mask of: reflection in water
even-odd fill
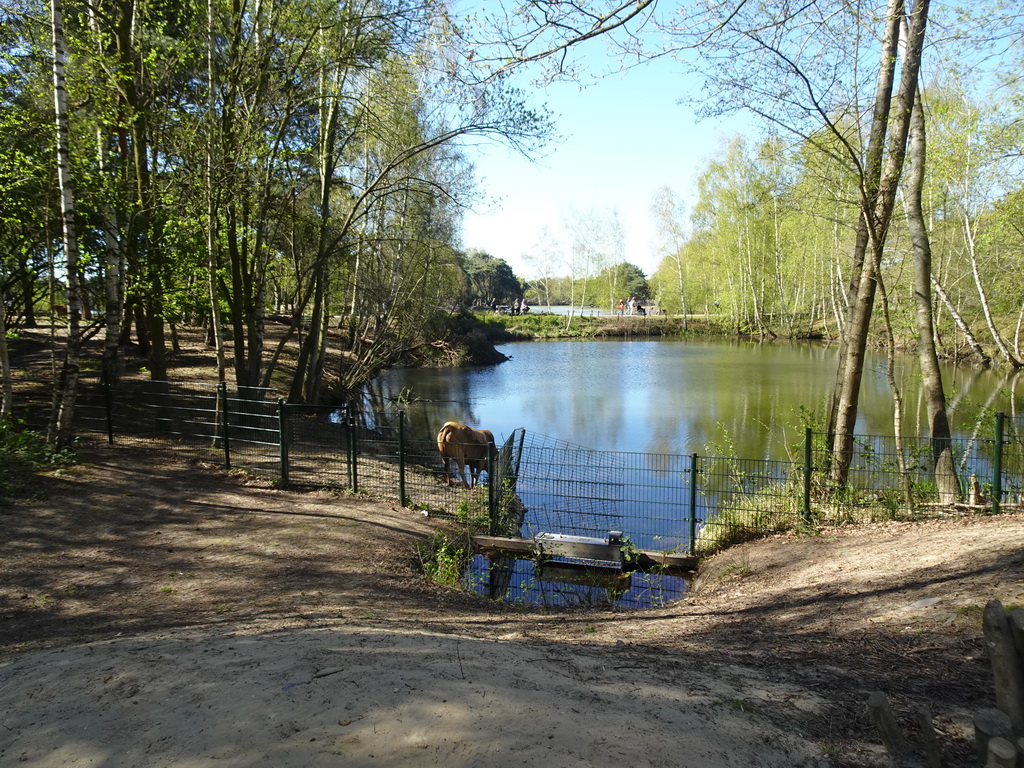
[[[634,573],[623,576],[620,571],[607,568],[582,568],[559,570],[559,563],[541,565],[529,560],[508,560],[499,571],[484,557],[477,555],[472,562],[466,576],[467,584],[476,591],[493,599],[554,607],[575,606],[614,603],[620,607],[633,608],[659,607],[685,597],[688,586],[685,579],[653,573]]]
[[[701,493],[701,511],[687,518],[690,474],[683,458],[693,455],[800,461],[804,430],[809,414],[820,420],[835,377],[835,350],[820,345],[716,341],[612,341],[529,342],[506,345],[501,349],[513,359],[494,367],[459,369],[393,369],[372,382],[366,395],[377,407],[405,400],[409,438],[430,440],[445,421],[455,420],[494,431],[500,445],[516,428],[525,427],[527,435],[617,454],[618,474],[612,480],[595,475],[571,493],[573,513],[544,497],[558,495],[543,484],[560,480],[559,466],[581,466],[578,455],[571,462],[545,461],[542,465],[554,468],[549,479],[537,464],[525,471],[518,490],[530,512],[520,533],[528,538],[543,530],[600,537],[610,529],[625,530],[638,548],[687,548],[693,519],[710,520],[718,500],[714,493]],[[479,589],[513,599],[561,604],[612,599],[626,606],[678,599],[687,588],[684,579],[636,575],[624,594],[620,585],[578,585],[562,579],[540,578],[532,561],[516,561],[512,571],[496,572],[484,558],[476,558],[468,577]],[[1000,372],[946,367],[943,372],[949,397],[951,422],[957,435],[991,437],[991,420],[979,418],[995,409],[1016,414],[1016,379]],[[892,403],[882,360],[876,358],[865,373],[857,431],[861,434],[892,434]],[[895,370],[906,403],[905,432],[926,435],[926,412],[915,358],[904,358]],[[607,490],[618,485],[629,498]],[[543,455],[535,442],[530,457]],[[567,449],[559,445],[553,455],[563,455]],[[611,463],[609,453],[594,458]]]
[[[519,427],[593,449],[662,454],[723,453],[749,458],[791,459],[806,422],[803,411],[821,415],[835,376],[835,349],[819,345],[720,341],[528,341],[501,347],[513,359],[492,368],[392,369],[373,382],[368,390],[375,402],[390,402],[404,391],[415,400],[407,410],[413,435],[431,437],[445,420],[455,420],[494,431],[500,440]],[[1016,382],[1006,374],[972,368],[944,368],[954,430],[968,435],[983,408],[1016,412],[1016,403],[1006,390]],[[881,359],[874,359],[865,374],[857,432],[863,434],[892,434],[892,402]],[[902,358],[896,372],[908,411],[904,419],[906,432],[926,433],[926,412],[915,358]]]

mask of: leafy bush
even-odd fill
[[[67,448],[59,450],[48,444],[43,436],[36,432],[26,429],[23,423],[8,418],[0,420],[0,486],[6,496],[13,496],[23,492],[30,487],[33,476],[40,471],[74,464],[77,459],[73,452]]]

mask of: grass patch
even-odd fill
[[[32,489],[35,476],[40,473],[57,469],[75,464],[78,460],[73,451],[66,449],[59,450],[47,443],[44,436],[24,427],[23,423],[8,418],[0,420],[0,490],[0,503],[27,493]]]
[[[680,317],[604,316],[575,315],[571,318],[564,315],[546,314],[541,310],[523,315],[474,314],[472,323],[484,332],[493,343],[516,340],[555,339],[626,338],[638,336],[670,336],[675,337],[693,334],[722,335],[724,330],[691,320],[686,324]]]

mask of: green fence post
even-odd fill
[[[689,554],[694,555],[696,551],[697,522],[697,496],[698,456],[695,452],[691,457],[690,474],[689,501],[690,532],[689,541]]]
[[[498,522],[497,515],[495,492],[494,470],[495,458],[494,454],[489,443],[486,448],[487,452],[486,463],[486,468],[488,475],[488,493],[487,497],[489,526],[489,531],[491,535],[496,535],[496,527]]]
[[[354,403],[350,402],[348,406],[349,448],[349,466],[350,482],[352,493],[358,493],[357,460],[356,431],[356,415]]]
[[[231,464],[229,438],[229,426],[228,396],[226,383],[222,382],[218,386],[218,391],[221,402],[222,425],[223,442],[225,461],[225,468],[230,470]]]
[[[289,457],[288,453],[289,443],[289,433],[285,400],[279,397],[277,401],[278,407],[279,432],[280,476],[283,487],[289,484]]]
[[[803,519],[805,524],[809,525],[811,521],[811,498],[812,466],[812,449],[813,433],[811,427],[806,427],[805,432],[804,461],[803,507]]]
[[[399,502],[402,507],[407,506],[407,501],[405,481],[406,480],[405,465],[405,415],[404,410],[399,410],[398,435],[398,444],[399,488]]]
[[[104,372],[102,384],[104,395],[107,425],[108,444],[114,444],[114,432],[112,408],[112,400],[111,385]]]
[[[1002,491],[1002,463],[1003,439],[1005,416],[1005,412],[997,412],[995,424],[995,439],[993,463],[992,498],[992,513],[999,515]]]

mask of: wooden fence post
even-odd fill
[[[1005,738],[1001,737],[994,737],[988,742],[987,759],[985,764],[985,768],[1016,768],[1017,764],[1017,751],[1013,744]]]
[[[1024,671],[1014,638],[1009,618],[1000,600],[991,600],[985,607],[983,618],[983,634],[994,676],[997,708],[1008,716],[1014,735],[1024,735]]]
[[[918,724],[922,743],[928,768],[943,768],[943,759],[941,747],[937,739],[930,710],[925,704],[917,709]]]
[[[888,697],[881,691],[875,691],[868,697],[868,709],[886,749],[898,765],[909,751],[908,742],[898,725],[892,712]]]
[[[1005,739],[1012,738],[1012,727],[1009,717],[1000,710],[993,708],[984,708],[977,712],[973,720],[979,765],[985,765],[988,758],[988,749],[990,741],[1000,737]]]

